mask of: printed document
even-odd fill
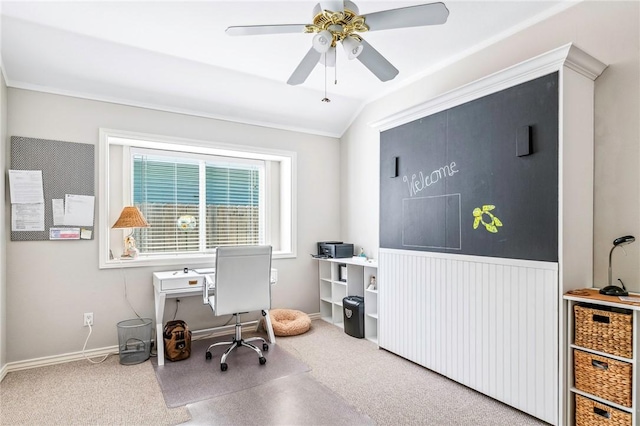
[[[53,221],[53,225],[56,226],[64,225],[64,199],[52,199],[52,209]]]
[[[93,226],[94,208],[94,196],[66,194],[64,204],[64,225],[69,226]]]
[[[43,189],[42,170],[9,170],[9,182],[11,202],[13,204],[27,204],[44,203]]]
[[[12,209],[11,216],[11,231],[44,231],[44,203],[37,203],[35,204],[12,204],[11,209]]]

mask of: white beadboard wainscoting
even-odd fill
[[[379,254],[378,286],[379,294],[379,346],[485,394],[552,424],[558,423],[559,375],[559,314],[558,263],[388,249],[381,248]]]

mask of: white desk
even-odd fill
[[[164,365],[164,360],[163,319],[165,304],[167,298],[173,298],[195,296],[202,296],[202,288],[206,274],[201,274],[189,269],[186,273],[181,270],[175,271],[157,272],[153,274],[154,295],[155,307],[157,360],[159,366]],[[270,319],[268,310],[265,310],[266,314],[265,319],[266,327],[269,337],[270,342],[275,345],[275,337]],[[277,280],[277,269],[271,269],[271,284],[273,285]]]

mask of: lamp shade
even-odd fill
[[[351,60],[357,58],[363,50],[363,45],[355,38],[351,36],[347,36],[349,37],[344,38],[342,42],[344,48],[348,59]]]
[[[320,59],[320,63],[327,66],[328,67],[335,67],[336,65],[336,49],[335,47],[331,47],[328,51],[323,54],[322,55]]]
[[[112,227],[112,228],[116,229],[121,228],[142,228],[150,226],[143,215],[137,207],[133,206],[127,206],[123,208],[123,209],[118,219]]]
[[[332,33],[327,30],[323,30],[314,36],[312,43],[313,47],[316,51],[320,53],[324,53],[328,51],[331,46],[333,41],[333,37]]]

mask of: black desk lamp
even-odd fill
[[[608,286],[600,290],[600,294],[619,296],[628,296],[628,293],[621,280],[622,288],[617,286],[612,285],[612,253],[616,247],[624,245],[629,244],[635,241],[635,237],[630,235],[617,238],[613,241],[613,246],[609,254],[608,281]]]

